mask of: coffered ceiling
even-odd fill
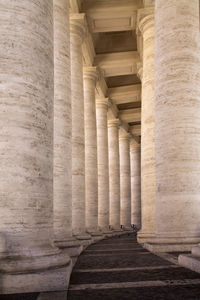
[[[133,134],[137,136],[141,134],[141,83],[137,75],[138,71],[138,66],[141,65],[141,54],[142,44],[136,35],[137,17],[137,10],[145,6],[152,6],[152,0],[71,0],[71,11],[77,13],[85,13],[88,27],[88,36],[87,41],[88,45],[85,45],[84,58],[85,65],[89,64],[99,67],[101,76],[97,85],[97,97],[108,97],[112,105],[108,114],[109,118],[119,118],[123,124],[124,128]]]

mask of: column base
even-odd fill
[[[155,235],[155,234],[151,232],[145,232],[139,231],[137,234],[137,239],[138,243],[143,244],[143,243],[147,243],[149,241],[156,236]]]
[[[55,240],[54,242],[57,247],[61,249],[70,247],[79,246],[80,246],[80,242],[74,237],[72,236],[65,239],[61,240]]]
[[[67,289],[72,268],[72,261],[68,254],[56,248],[53,248],[42,255],[38,254],[34,256],[30,253],[25,256],[16,255],[14,256],[6,256],[5,253],[1,254],[0,263],[0,281],[2,284],[0,288],[0,294],[24,293],[31,292],[54,291],[58,291]]]
[[[113,235],[113,231],[111,230],[107,227],[103,228],[100,229],[104,237],[111,237]]]
[[[87,234],[89,233],[84,232],[82,233],[74,234],[74,236],[77,240],[83,247],[83,249],[84,249],[92,243],[92,240],[91,235]]]
[[[178,237],[152,237],[148,242],[143,245],[146,249],[152,252],[179,252],[191,251],[193,247],[197,245],[199,242],[200,238],[195,237],[193,238],[180,237],[182,236]]]
[[[133,228],[130,226],[123,226],[122,230],[128,232],[133,232]]]
[[[73,237],[70,237],[64,241],[55,241],[56,246],[63,250],[66,254],[67,253],[71,258],[74,266],[74,263],[79,255],[80,255],[83,250],[83,246],[77,239]]]
[[[179,254],[178,260],[179,264],[196,272],[200,273],[200,243],[199,245],[192,248],[192,253],[187,255],[181,254],[180,256]]]
[[[104,237],[104,236],[101,231],[97,231],[99,230],[95,231],[89,230],[87,231],[91,236],[92,240],[95,242],[103,239]]]
[[[72,261],[68,266],[42,271],[27,273],[14,274],[10,273],[8,274],[4,273],[0,273],[0,281],[1,283],[0,294],[4,294],[27,293],[37,292],[56,291],[60,291],[67,290],[72,269]]]

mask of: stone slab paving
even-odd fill
[[[68,300],[124,300],[128,299],[155,300],[200,300],[200,274],[191,271],[171,262],[171,261],[147,251],[137,244],[136,237],[133,235],[112,238],[101,241],[87,248],[80,256],[72,273],[68,295]],[[178,253],[170,254],[168,256],[176,257]]]
[[[67,292],[34,293],[11,295],[0,295],[0,300],[94,300],[130,300],[134,299],[141,300],[200,300],[200,274],[194,272],[180,266],[176,263],[179,252],[154,254],[148,251],[138,244],[134,234],[111,238],[96,243],[88,247],[79,257],[71,276],[69,292],[67,297]]]
[[[37,300],[37,299],[39,295],[39,293],[28,293],[26,294],[20,294],[4,295],[0,295],[0,300]]]

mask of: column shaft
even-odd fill
[[[128,134],[120,136],[119,141],[120,164],[120,220],[122,226],[123,224],[124,229],[130,229],[131,227],[131,187],[130,166],[130,134]]]
[[[108,132],[107,119],[108,103],[108,99],[97,99],[96,104],[97,128],[97,142],[98,164],[98,222],[99,226],[102,230],[106,232],[109,228],[109,179],[108,148]]]
[[[155,186],[155,102],[154,79],[154,10],[151,8],[139,10],[138,14],[139,22],[139,29],[143,37],[143,64],[142,87],[142,108],[141,131],[141,192],[142,228],[138,235],[138,241],[143,242],[147,241],[149,237],[153,236],[155,232],[155,193],[156,195]]]
[[[72,174],[71,157],[72,153],[71,140],[71,133],[72,129],[71,122],[71,82],[70,59],[69,19],[69,0],[54,0],[54,229],[55,239],[58,245],[63,245],[65,241],[69,240],[72,233],[72,179],[71,181]]]
[[[120,228],[120,176],[119,155],[119,119],[114,119],[116,120],[112,120],[108,121],[108,136],[109,158],[109,186],[110,208],[110,225],[111,225],[113,229],[119,230]]]
[[[86,208],[86,227],[87,231],[93,234],[97,233],[98,227],[98,186],[97,163],[97,146],[96,123],[96,113],[95,90],[97,76],[97,72],[96,67],[84,67],[84,102],[85,124],[85,186]]]
[[[140,144],[136,143],[133,139],[130,144],[130,150],[131,170],[131,223],[137,226],[139,230],[141,226],[141,165]]]
[[[185,250],[190,249],[192,244],[197,243],[200,239],[199,221],[200,217],[200,123],[199,115],[200,113],[200,89],[199,80],[200,76],[199,19],[199,1],[176,0],[156,0],[155,21],[156,45],[155,52],[156,58],[155,62],[156,72],[155,80],[156,96],[156,194],[156,222],[157,232],[156,236],[160,244],[167,243],[171,244],[171,248],[167,245],[167,249]]]
[[[66,266],[70,261],[68,256],[60,253],[53,245],[53,94],[53,1],[36,0],[31,2],[27,0],[15,1],[10,0],[1,2],[1,33],[0,37],[1,45],[1,66],[0,73],[1,97],[0,120],[1,150],[0,189],[1,193],[0,210],[0,249],[1,293],[12,293],[26,291],[54,290],[67,287],[67,274],[63,271],[63,275],[58,275],[60,268]],[[55,280],[50,286],[49,281],[50,275],[47,269],[54,270]]]
[[[72,225],[73,233],[77,236],[85,235],[85,153],[84,130],[84,104],[83,81],[83,75],[82,48],[82,43],[84,36],[84,22],[85,18],[84,14],[76,14],[70,16],[70,32],[71,68],[71,90],[72,112]]]

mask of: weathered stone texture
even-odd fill
[[[120,227],[120,175],[119,154],[119,119],[115,119],[113,120],[108,121],[108,136],[109,158],[109,186],[110,208],[110,225],[115,229],[119,229]]]
[[[169,238],[170,242],[197,242],[200,238],[200,229],[199,225],[200,211],[200,204],[199,200],[200,190],[200,120],[199,116],[200,110],[200,85],[199,24],[199,1],[176,0],[158,0],[156,4],[155,31],[156,35],[155,52],[156,58],[155,62],[156,72],[155,77],[156,99],[156,104],[155,108],[156,114],[156,138],[155,142],[156,152],[156,217],[157,237]]]
[[[72,153],[71,140],[71,133],[72,129],[71,122],[71,87],[70,54],[69,23],[69,0],[54,0],[54,231],[56,240],[60,241],[64,241],[67,237],[71,236],[72,210],[72,172],[71,157]]]
[[[96,114],[95,91],[96,81],[98,76],[97,72],[96,67],[84,67],[84,110],[85,118],[84,116],[85,124],[85,188],[86,210],[86,227],[87,231],[93,233],[97,231],[98,227],[98,185],[97,162],[97,144],[96,121]]]
[[[71,16],[70,21],[70,30],[71,67],[71,90],[72,112],[72,224],[73,232],[77,234],[85,230],[85,153],[84,130],[84,105],[83,82],[83,72],[82,51],[81,47],[84,35],[84,15],[77,16],[76,14],[75,17]]]
[[[131,186],[130,165],[130,134],[126,134],[124,135],[120,135],[119,139],[119,143],[120,165],[120,221],[121,225],[123,225],[126,229],[131,228]]]
[[[131,224],[137,225],[138,230],[141,226],[141,145],[136,143],[133,139],[130,144],[130,154],[131,174]]]
[[[139,240],[142,241],[155,233],[155,228],[155,159],[155,103],[154,80],[154,13],[152,8],[147,9],[143,9],[139,11],[139,28],[143,37],[143,64],[142,87],[142,104],[141,137],[141,198],[142,220],[142,228],[139,234]]]
[[[1,169],[0,190],[1,194],[0,227],[6,238],[6,248],[11,252],[17,252],[21,246],[25,250],[48,244],[52,236],[52,215],[53,193],[53,158],[52,154],[53,146],[53,28],[53,6],[52,1],[28,0],[16,1],[1,1],[1,67],[0,74],[1,96],[0,118],[1,138]]]
[[[48,0],[18,1],[1,1],[1,33],[0,37],[1,45],[1,66],[0,75],[1,95],[0,118],[1,152],[0,200],[0,227],[2,244],[0,255],[1,260],[0,267],[0,280],[3,284],[0,293],[5,293],[21,291],[33,291],[66,288],[67,284],[67,274],[65,266],[70,265],[70,258],[65,254],[60,252],[53,244],[53,94],[53,1]],[[53,287],[50,285],[48,268],[56,269],[55,279]],[[60,272],[64,273],[62,282],[57,280],[60,276]]]
[[[108,134],[107,119],[108,103],[108,99],[97,99],[96,104],[97,128],[97,143],[98,165],[98,223],[100,228],[104,230],[108,230],[109,226],[109,179],[108,148]]]

